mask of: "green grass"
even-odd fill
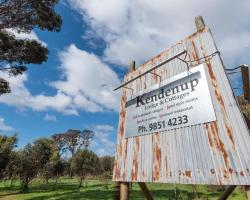
[[[40,180],[36,180],[32,181],[30,185],[30,189],[29,193],[23,194],[19,193],[20,187],[19,182],[15,182],[11,188],[9,181],[4,182],[0,182],[0,200],[4,199],[13,200],[48,200],[70,200],[76,199],[74,200],[82,199],[86,200],[107,199],[113,199],[113,192],[114,186],[110,180],[106,185],[98,180],[88,180],[85,182],[85,186],[79,189],[77,179],[63,178],[58,181],[58,185],[54,187],[54,181],[50,181],[47,184]],[[177,185],[176,191],[172,184],[148,184],[148,186],[153,195],[154,199],[159,200],[167,199],[171,200],[176,199],[217,199],[221,192],[217,187],[211,186],[196,186],[197,193],[194,193],[191,185]],[[135,200],[140,200],[144,199],[141,191],[137,183],[132,184],[132,189],[130,193],[130,199]],[[242,188],[237,188],[234,192],[229,199],[232,200],[243,200],[247,198]]]

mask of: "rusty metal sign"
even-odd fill
[[[183,40],[179,42],[168,50],[164,51],[125,76],[124,81],[127,85],[123,89],[121,103],[121,110],[119,116],[119,123],[113,177],[113,181],[132,182],[141,182],[195,184],[234,185],[250,185],[250,137],[249,130],[234,95],[222,62],[220,55],[216,46],[209,28],[205,28],[195,33]],[[206,104],[196,113],[196,119],[201,118],[205,115],[209,115],[213,116],[213,109],[216,117],[216,121],[212,116],[209,120],[204,120],[204,123],[192,123],[192,125],[168,130],[157,130],[153,133],[143,134],[138,134],[138,127],[131,129],[126,125],[126,121],[129,117],[130,113],[128,105],[134,94],[142,94],[146,91],[150,92],[153,87],[187,71],[187,64],[180,59],[176,56],[181,52],[186,52],[186,60],[190,67],[190,70],[195,70],[196,66],[202,64],[206,78],[208,90],[206,89],[205,95],[209,92],[213,108],[210,108],[211,113],[207,113]],[[160,63],[165,63],[156,69]],[[133,137],[126,137],[125,134]]]
[[[140,92],[137,94],[133,95],[132,99],[126,102],[125,137],[129,137],[147,134],[161,131],[174,129],[213,121],[217,120],[215,114],[207,82],[203,64],[198,66],[163,81],[150,87],[148,90]]]

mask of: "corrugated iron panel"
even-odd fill
[[[160,132],[136,137],[128,138],[124,138],[124,123],[126,112],[125,107],[126,101],[130,99],[132,90],[124,89],[121,104],[121,109],[119,123],[119,130],[117,140],[117,145],[113,178],[114,181],[144,182],[152,182],[196,184],[237,185],[250,185],[250,179],[249,171],[250,167],[250,137],[248,128],[233,94],[229,81],[224,70],[220,56],[217,53],[214,57],[206,59],[204,64],[210,92],[218,121],[209,123],[196,125],[169,131]],[[204,30],[195,33],[166,51],[163,52],[154,58],[142,65],[135,71],[126,75],[125,81],[129,80],[167,59],[184,50],[188,52],[187,59],[192,60],[197,60],[202,57],[207,56],[217,51],[217,49],[209,29],[205,28]],[[176,59],[153,71],[160,75],[162,80],[169,78],[187,70],[186,64]],[[133,88],[135,93],[141,91],[159,82],[160,78],[153,74],[147,74],[127,86]],[[200,64],[198,61],[194,64]]]

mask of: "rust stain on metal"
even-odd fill
[[[123,93],[125,94],[123,94],[121,102],[122,102],[121,105],[120,120],[119,135],[118,141],[119,140],[120,142],[123,138],[124,134],[125,121],[126,107],[125,109],[127,97],[126,94],[126,92]]]
[[[156,70],[153,71],[154,74],[152,74],[153,78],[153,84],[157,84],[158,82],[158,78]]]
[[[127,150],[128,143],[128,139],[126,139],[125,142],[125,150],[124,148],[125,154],[123,162],[123,165],[124,169],[125,169],[126,169],[127,153],[128,149]],[[123,179],[125,179],[126,175],[125,170],[123,171]]]
[[[122,156],[122,152],[123,148],[122,147],[122,143],[119,143],[118,145],[119,149],[118,147],[119,156]]]
[[[199,37],[199,35],[203,34],[201,33],[209,32],[209,28],[207,27],[206,27],[202,30],[200,30],[192,34],[185,38],[185,40],[190,40],[194,38]]]
[[[155,133],[153,136],[153,181],[158,181],[160,177],[160,173],[161,157],[161,148],[159,144],[160,140],[160,135],[159,133]]]
[[[165,156],[165,165],[166,173],[167,177],[169,173],[168,170],[168,163],[167,156]]]
[[[223,112],[224,116],[224,123],[227,131],[227,135],[228,135],[231,142],[232,142],[233,146],[235,145],[232,129],[232,128],[228,121],[228,113],[227,113],[225,104],[221,94],[218,89],[217,84],[217,82],[214,74],[212,69],[210,61],[207,59],[206,58],[206,63],[208,67],[210,76],[213,81],[212,82],[212,83],[214,87],[214,89],[215,95],[218,101],[222,107]],[[207,54],[203,54],[204,56]]]
[[[139,77],[136,81],[136,92],[139,92],[141,90],[142,82],[142,77]],[[138,76],[141,75],[141,70],[138,71]]]
[[[163,51],[157,55],[153,58],[147,61],[143,64],[140,66],[145,67],[147,65],[151,64],[156,61],[160,60],[163,56],[168,54],[169,51],[173,48],[174,48],[175,45],[174,45],[169,48]],[[182,42],[178,43],[176,44],[182,44],[180,43]]]
[[[118,164],[116,167],[116,172],[115,176],[116,174],[115,179],[118,180],[119,180],[120,176],[120,168]]]
[[[192,171],[185,171],[185,176],[189,178],[193,177],[192,176]]]
[[[114,165],[114,176],[113,174],[114,179],[118,179],[119,173],[118,157],[118,145],[116,145],[116,151]]]
[[[244,172],[242,171],[240,171],[240,175],[243,176],[244,176]]]
[[[114,179],[117,180],[120,178],[120,167],[118,163],[118,151],[119,153],[118,149],[118,145],[116,145],[116,158],[114,164]]]
[[[142,174],[142,179],[144,180],[146,176],[145,175],[145,171],[143,169]]]
[[[235,144],[232,131],[232,127],[230,125],[226,124],[227,133],[233,145],[235,145]]]
[[[225,106],[224,101],[219,91],[218,90],[217,88],[215,91],[215,94],[218,101],[221,105],[223,108],[224,113],[227,114]]]
[[[198,57],[198,55],[195,44],[193,40],[191,40],[192,46],[193,48],[192,55],[195,61],[196,59],[197,61],[198,65],[200,63]]]
[[[215,175],[213,174],[215,174],[215,170],[214,169],[210,169],[211,174]]]
[[[229,167],[229,164],[228,155],[227,151],[226,151],[224,143],[222,141],[219,136],[218,129],[216,122],[211,122],[211,129],[214,136],[214,140],[217,148],[222,154],[224,161],[225,164],[228,170]]]
[[[227,117],[227,114],[225,104],[221,94],[218,88],[218,86],[215,74],[214,74],[211,63],[208,57],[207,59],[206,57],[205,61],[208,68],[208,73],[209,71],[210,78],[212,81],[212,85],[213,85],[216,98],[222,107],[223,109],[223,111]],[[207,54],[205,53],[203,53],[203,56],[207,56]]]
[[[217,83],[215,75],[213,72],[211,65],[211,64],[207,58],[206,60],[206,64],[208,68],[208,70],[210,77],[211,82],[212,80],[212,86],[213,84],[214,88],[217,88]]]
[[[212,141],[213,141],[211,133],[209,128],[208,123],[205,124],[205,128],[207,131],[209,144],[212,148],[214,146]]]
[[[133,150],[133,161],[132,176],[132,181],[136,181],[137,180],[138,172],[138,167],[139,163],[138,165],[139,162],[138,157],[139,159],[138,153],[139,155],[140,141],[140,137],[138,136],[134,138],[134,142],[135,142]]]

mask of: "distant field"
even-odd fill
[[[13,187],[10,188],[10,182],[0,182],[0,199],[13,200],[56,200],[76,200],[80,199],[89,200],[106,199],[110,200],[113,199],[113,188],[114,186],[110,180],[107,184],[102,183],[98,180],[87,180],[85,187],[79,189],[77,179],[62,178],[58,181],[58,185],[54,187],[54,181],[51,181],[47,184],[40,180],[35,180],[31,183],[30,188],[30,192],[26,194],[19,194],[19,183],[15,182]],[[217,199],[221,193],[219,189],[213,186],[205,187],[207,186],[196,186],[197,193],[193,192],[193,188],[189,185],[177,185],[176,191],[172,184],[148,184],[151,191],[153,193],[154,199],[158,200],[169,199],[167,200],[180,199],[178,200],[185,199],[185,200],[192,199]],[[140,189],[137,184],[132,184],[132,190],[130,194],[130,199],[135,200],[140,200],[144,199]],[[229,199],[232,200],[242,200],[246,199],[245,194],[241,187],[236,189]]]

